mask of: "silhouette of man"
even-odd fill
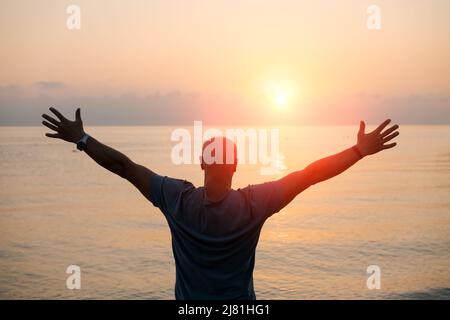
[[[387,143],[399,134],[397,125],[386,128],[391,120],[386,120],[371,133],[365,134],[365,123],[361,120],[356,145],[339,153],[319,160],[298,171],[289,174],[279,180],[245,187],[237,190],[232,189],[232,178],[237,166],[236,147],[232,141],[222,137],[213,138],[204,143],[201,163],[201,167],[204,172],[204,187],[195,187],[189,182],[158,175],[144,166],[137,164],[121,153],[103,144],[85,133],[78,108],[75,121],[70,121],[54,108],[49,109],[55,114],[56,118],[43,114],[43,124],[56,132],[46,134],[47,137],[60,139],[77,144],[78,149],[83,150],[98,164],[132,183],[146,198],[162,211],[169,225],[172,237],[172,247],[176,265],[176,278],[175,293],[176,299],[256,299],[253,284],[253,272],[255,261],[255,253],[261,229],[266,219],[283,208],[305,189],[317,183],[331,178],[348,169],[363,157],[394,147],[397,143]]]

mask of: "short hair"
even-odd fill
[[[237,147],[235,143],[231,140],[225,137],[217,136],[219,137],[213,137],[203,143],[202,152],[203,162],[208,165],[213,164],[237,164]]]

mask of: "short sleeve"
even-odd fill
[[[252,209],[257,215],[261,216],[265,219],[278,212],[284,207],[284,203],[280,185],[279,181],[275,181],[254,185],[249,185],[248,187],[241,189],[249,198]]]
[[[165,176],[161,176],[156,174],[150,177],[150,200],[154,206],[158,207],[165,215],[174,213],[178,205],[180,197],[183,191],[193,187],[191,183],[184,180],[176,179]]]

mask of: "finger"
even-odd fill
[[[79,107],[76,111],[76,120],[77,122],[81,122],[81,111]]]
[[[360,121],[360,126],[359,130],[358,135],[361,135],[365,133],[365,123],[364,121]]]
[[[376,128],[375,132],[376,132],[380,133],[391,121],[391,119],[388,119],[386,120]]]
[[[388,135],[399,128],[399,126],[397,125],[395,125],[393,126],[381,133],[381,136],[384,137]]]
[[[43,114],[42,117],[47,120],[53,124],[57,126],[60,125],[60,122],[59,122],[53,118],[45,114]]]
[[[59,128],[56,126],[46,121],[42,121],[42,124],[51,129],[55,131],[58,131]]]
[[[396,143],[390,143],[392,144],[387,144],[382,146],[382,149],[389,149],[394,147],[398,144]]]
[[[383,138],[383,143],[385,143],[391,140],[399,135],[399,132],[397,131]]]
[[[50,138],[61,138],[61,135],[58,133],[47,133],[44,135]]]
[[[69,120],[65,118],[59,111],[52,107],[50,107],[49,110],[53,112],[57,117],[60,121],[67,121]]]

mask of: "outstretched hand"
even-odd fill
[[[396,130],[400,127],[398,125],[394,125],[385,130],[384,130],[391,121],[389,118],[380,125],[373,131],[369,133],[365,134],[365,125],[364,121],[360,121],[360,127],[357,138],[357,147],[360,152],[362,156],[365,156],[377,153],[383,150],[392,148],[396,146],[396,143],[387,143],[399,135],[399,132]]]
[[[75,115],[75,121],[71,121],[64,117],[59,111],[52,107],[48,109],[55,115],[58,120],[44,113],[42,116],[45,120],[41,123],[50,129],[57,133],[46,133],[45,136],[52,138],[58,138],[70,142],[76,143],[83,137],[84,133],[83,124],[81,119],[80,108],[77,109]]]

